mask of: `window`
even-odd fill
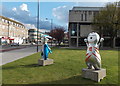
[[[6,23],[11,24],[11,22],[9,21]]]
[[[71,24],[71,36],[77,36],[77,25],[78,24],[75,23]]]
[[[87,21],[87,12],[85,12],[85,21]]]
[[[97,11],[96,11],[93,13],[94,18],[99,12]]]
[[[83,21],[83,14],[81,14],[81,21]]]
[[[92,15],[92,11],[87,12],[90,14],[88,15]]]
[[[2,22],[4,22],[4,19],[2,19]]]
[[[8,23],[8,20],[5,20],[5,23]]]

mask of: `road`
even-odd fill
[[[36,46],[31,46],[33,47],[30,47],[19,49],[9,51],[5,52],[0,52],[0,65],[3,65],[8,63],[19,59],[33,54],[36,53]],[[41,48],[39,45],[39,52]]]

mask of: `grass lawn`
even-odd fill
[[[81,76],[81,72],[82,68],[86,68],[85,59],[86,50],[81,50],[65,49],[61,49],[56,48],[52,49],[53,53],[49,55],[49,59],[50,58],[54,59],[54,64],[47,66],[39,66],[37,65],[38,61],[38,58],[40,58],[40,53],[37,53],[27,57],[21,59],[7,64],[2,66],[4,67],[2,69],[2,74],[3,84],[118,84],[118,51],[114,50],[100,50],[100,51],[102,58],[102,68],[106,68],[107,70],[107,75],[102,81],[98,83],[91,80],[82,78]]]

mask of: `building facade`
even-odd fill
[[[102,8],[103,7],[73,7],[73,9],[71,10],[69,10],[69,24],[68,28],[69,34],[69,46],[71,47],[75,47],[84,46],[87,44],[84,42],[84,38],[85,38],[87,37],[89,33],[95,31],[91,28],[93,28],[92,25],[95,14],[96,16]],[[105,38],[105,42],[101,44],[103,45],[101,46],[110,46],[110,41],[108,45],[108,43],[109,37],[103,37]],[[114,39],[117,40],[119,39]]]
[[[25,40],[26,39],[28,38],[28,31],[23,24],[9,18],[2,16],[0,16],[0,21],[1,19],[0,26],[0,38],[6,40],[7,40],[8,43],[10,43],[10,39],[20,38]]]
[[[36,43],[37,45],[37,41],[39,45],[42,41],[42,39],[41,38],[45,36],[52,37],[47,34],[50,32],[46,31],[48,32],[44,31],[42,30],[44,29],[39,29],[35,28],[33,29],[29,29],[28,32],[29,38],[28,36],[29,42],[30,43]],[[48,40],[49,43],[51,40]],[[37,38],[38,36],[38,40]]]
[[[84,40],[85,36],[86,38],[88,34],[93,31],[92,28],[92,24],[91,26],[93,19],[93,18],[98,12],[99,14],[99,10],[102,8],[100,7],[73,7],[73,9],[69,11],[69,25],[68,29],[69,33],[69,46],[78,47],[84,45],[85,45]]]
[[[29,40],[30,44],[32,42],[37,43],[37,36],[38,34],[38,40],[40,43],[41,34],[40,30],[34,29],[30,29],[28,30]],[[37,33],[37,32],[38,32],[39,33]]]

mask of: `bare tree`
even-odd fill
[[[65,30],[64,27],[56,27],[50,31],[49,35],[57,40],[57,41],[60,47],[60,43],[63,41],[65,34],[64,35]]]

